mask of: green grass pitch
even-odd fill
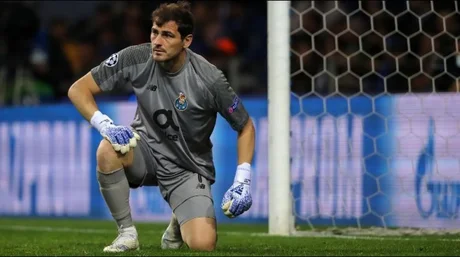
[[[114,223],[110,221],[78,220],[74,219],[56,219],[0,218],[0,256],[133,256],[255,256],[397,256],[460,256],[460,238],[454,235],[438,236],[404,236],[399,237],[369,236],[354,237],[348,236],[313,237],[289,237],[269,236],[265,233],[269,230],[266,225],[224,224],[218,225],[218,241],[216,250],[210,253],[196,252],[190,250],[185,247],[179,250],[171,250],[165,251],[160,248],[160,238],[167,224],[147,223],[136,223],[139,232],[140,250],[121,254],[104,254],[101,249],[116,237],[116,228]]]

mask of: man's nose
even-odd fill
[[[162,45],[162,41],[163,41],[161,37],[162,36],[157,36],[157,37],[153,39],[152,43],[155,45]]]

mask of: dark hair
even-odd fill
[[[165,23],[171,21],[175,21],[178,26],[178,30],[182,38],[194,32],[194,18],[191,9],[190,3],[183,1],[179,1],[176,3],[163,3],[156,9],[152,13],[152,21],[161,27]]]

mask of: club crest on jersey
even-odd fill
[[[180,92],[179,95],[180,96],[176,99],[174,104],[176,109],[180,111],[184,111],[188,107],[188,103],[186,99],[186,97],[184,93]]]
[[[236,110],[240,101],[240,100],[236,95],[233,100],[233,102],[231,106],[229,107],[228,108],[228,112],[231,114]]]
[[[105,62],[105,66],[109,67],[113,67],[117,64],[118,60],[118,53],[115,53],[111,55]]]

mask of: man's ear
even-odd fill
[[[188,48],[191,44],[193,40],[193,35],[191,34],[187,35],[183,40],[184,44],[184,48]]]

